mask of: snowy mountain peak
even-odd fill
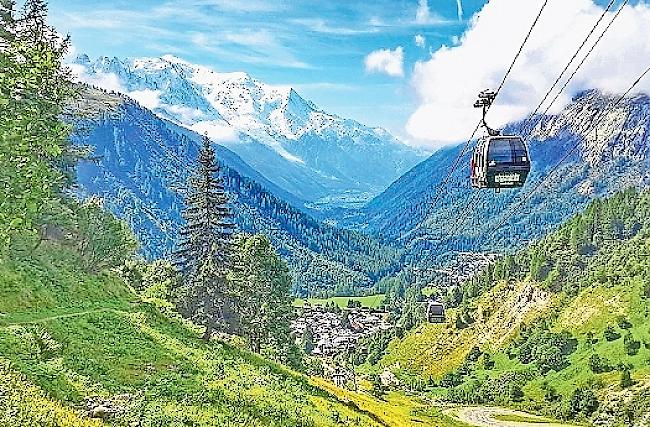
[[[337,197],[333,192],[362,192],[364,199],[376,194],[425,156],[422,152],[403,145],[387,132],[367,127],[355,121],[342,118],[324,111],[301,96],[292,87],[272,85],[262,82],[243,72],[220,73],[206,66],[196,65],[170,54],[157,58],[136,58],[121,60],[117,58],[101,57],[93,61],[86,56],[79,56],[74,63],[81,80],[99,86],[106,82],[112,83],[111,90],[117,90],[130,96],[160,116],[188,129],[207,134],[214,140],[226,145],[236,152],[247,162],[271,179],[278,175],[277,184],[306,200]],[[295,169],[291,178],[278,176],[285,173],[287,169]],[[269,152],[280,158],[276,161],[269,160]],[[304,182],[314,181],[307,192]]]

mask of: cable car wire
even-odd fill
[[[430,203],[429,208],[425,214],[425,218],[430,209],[434,208],[442,194],[440,190],[446,186],[449,180],[449,179],[456,169],[462,158],[466,153],[471,142],[481,126],[481,121],[476,126],[470,137],[464,145],[464,146],[457,156],[445,177],[437,186],[433,201]],[[545,0],[532,24],[527,33],[514,58],[506,72],[499,86],[495,92],[495,97],[498,95],[504,86],[508,77],[512,71],[516,62],[520,56],[522,52],[549,1],[550,0]]]
[[[576,149],[580,146],[582,141],[580,139],[554,166],[535,186],[532,190],[527,193],[525,197],[520,200],[515,206],[510,208],[512,212],[511,214],[505,216],[497,225],[487,237],[489,239],[510,219],[515,215],[518,211],[549,178],[559,167],[563,162],[571,156]],[[608,105],[601,110],[601,119],[592,122],[584,133],[587,133],[597,126],[603,119],[602,114],[615,107],[631,92],[650,71],[650,65],[615,102]]]
[[[561,80],[570,67],[573,62],[577,57],[579,53],[587,43],[610,9],[617,0],[611,0],[605,9],[578,48],[557,78],[534,110],[529,116],[526,122],[529,123],[532,121],[536,114]]]
[[[541,107],[565,74],[593,34],[615,2],[617,0],[611,0],[583,41],[571,58],[563,70],[549,89],[544,96],[542,100],[531,114],[522,128],[526,130],[527,124],[531,122],[537,112]],[[575,76],[579,70],[610,28],[614,22],[618,17],[629,0],[624,0],[619,8],[606,27],[601,33],[590,49],[553,99],[544,112],[538,119],[534,126],[530,127],[525,138],[528,138],[532,132],[551,107],[557,100],[568,84]],[[568,158],[577,147],[574,147],[566,157]],[[464,217],[460,224],[462,225],[465,221]],[[455,226],[453,233],[458,229]],[[501,223],[498,227],[503,226]],[[463,211],[467,209],[467,205]],[[534,191],[538,190],[535,187]],[[563,162],[564,158],[560,161]],[[556,169],[554,168],[551,173]]]
[[[618,17],[629,0],[624,0],[614,16],[583,58],[576,68],[565,82],[562,87],[555,96],[551,102],[537,119],[534,125],[530,127],[527,133],[526,138],[530,136],[532,132],[546,115],[554,103],[556,102],[560,95],[568,85],[586,61],[615,21]]]

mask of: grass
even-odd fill
[[[293,307],[303,307],[306,301],[313,305],[324,305],[334,303],[341,308],[345,308],[350,300],[361,303],[362,306],[368,308],[377,308],[382,305],[385,298],[385,294],[377,294],[375,295],[359,297],[351,296],[340,296],[323,299],[314,298],[302,299],[298,298],[294,300]]]
[[[137,299],[124,283],[113,274],[106,272],[93,274],[83,271],[79,266],[80,260],[74,251],[51,242],[44,242],[39,250],[9,259],[0,260],[0,325],[16,322],[28,321],[35,318],[95,309],[101,307],[127,308],[131,300]]]
[[[82,418],[80,413],[49,397],[38,387],[32,384],[10,367],[9,362],[0,358],[0,395],[4,398],[0,399],[0,425],[7,426],[44,426],[79,427],[98,427],[103,425],[100,421]]]
[[[401,392],[389,392],[380,401],[364,392],[355,392],[350,390],[342,389],[327,381],[319,378],[311,379],[315,384],[341,399],[352,403],[363,411],[370,413],[385,426],[398,427],[430,426],[447,427],[468,427],[467,425],[443,413],[441,409],[425,403],[412,396],[407,395]]]
[[[88,396],[95,395],[107,397],[127,393],[133,396],[133,405],[119,422],[126,425],[137,420],[143,425],[250,426],[326,426],[345,425],[374,427],[380,424],[374,417],[344,402],[310,381],[308,377],[223,342],[214,341],[207,344],[200,339],[200,331],[179,318],[164,314],[152,303],[142,301],[116,276],[109,272],[90,274],[81,269],[73,251],[48,243],[34,253],[12,260],[0,259],[0,306],[3,314],[0,329],[0,357],[3,373],[0,383],[0,395],[15,396],[0,403],[0,418],[15,413],[25,417],[25,423],[8,425],[78,426],[99,425],[96,421],[82,420],[74,409]],[[23,401],[17,398],[24,389],[30,392]]]

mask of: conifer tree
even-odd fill
[[[209,340],[214,330],[232,332],[235,328],[235,320],[233,296],[229,289],[227,275],[232,266],[232,258],[234,225],[227,195],[216,159],[215,152],[210,143],[209,138],[205,135],[198,159],[198,170],[190,179],[183,214],[185,222],[180,233],[181,237],[179,247],[176,253],[176,263],[182,273],[182,284],[179,310],[185,315],[205,327],[204,339]]]
[[[0,0],[0,48],[6,48],[14,41],[15,37],[13,30],[15,27],[14,11],[15,11],[15,0]]]

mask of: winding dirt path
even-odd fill
[[[502,408],[492,407],[460,407],[444,411],[449,415],[469,425],[480,427],[579,427],[575,425],[552,422],[546,422],[545,418],[519,411]],[[496,418],[498,416],[514,416],[539,421],[531,422],[502,421]]]
[[[107,312],[111,312],[120,313],[126,311],[113,308],[98,308],[96,309],[92,309],[74,312],[64,313],[50,316],[46,316],[19,322],[9,322],[4,325],[0,325],[0,327],[5,329],[14,326],[18,326],[31,325],[48,321],[60,319],[78,317],[90,314],[96,313]]]

